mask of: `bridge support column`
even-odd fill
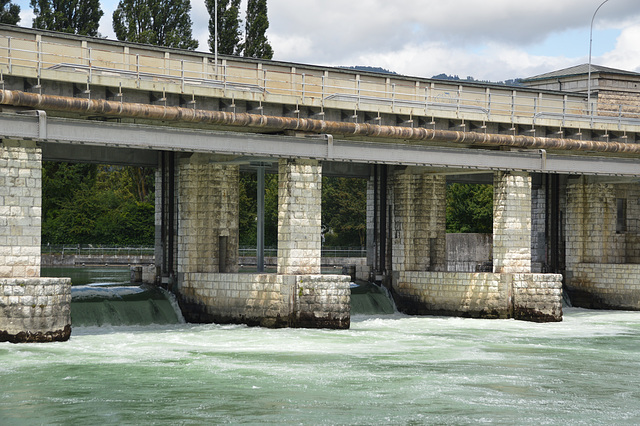
[[[279,168],[278,274],[252,273],[237,273],[238,203],[238,166],[223,166],[212,164],[204,156],[193,156],[179,165],[179,186],[178,296],[185,318],[192,322],[238,323],[271,327],[348,328],[350,323],[350,292],[348,276],[321,274],[321,166],[317,161],[301,160],[281,160]],[[226,256],[222,246],[223,238],[228,238]]]
[[[394,174],[394,186],[393,193],[394,211],[392,229],[392,271],[446,271],[446,179],[444,175],[434,176],[426,173],[416,174],[404,171]]]
[[[321,274],[321,204],[322,166],[315,160],[280,160],[279,167],[278,198],[279,207],[278,212],[278,273],[287,275],[296,274]]]
[[[594,308],[640,310],[640,186],[636,183],[610,183],[597,178],[581,177],[574,179],[570,179],[567,186],[567,215],[566,244],[567,258],[566,289],[573,305],[581,307]]]
[[[71,296],[70,291],[71,283],[69,278],[40,278],[41,231],[42,181],[41,150],[34,142],[3,140],[0,144],[0,341],[21,342],[40,342],[68,340],[71,332],[70,304]]]
[[[474,273],[446,272],[442,269],[429,270],[424,262],[418,262],[426,256],[407,246],[415,245],[422,240],[410,239],[421,234],[413,230],[410,210],[417,205],[419,210],[444,209],[445,190],[435,188],[444,187],[444,182],[433,181],[433,190],[406,190],[401,183],[405,178],[397,175],[394,187],[394,239],[409,239],[405,245],[394,244],[393,294],[399,309],[410,314],[430,314],[493,318],[511,318],[534,321],[558,321],[562,320],[561,289],[561,274],[531,274],[531,179],[527,173],[515,173],[497,172],[494,177],[494,273]],[[444,219],[441,226],[436,226],[435,230],[444,229]],[[430,213],[437,218],[444,214]],[[407,267],[417,268],[410,271]],[[426,212],[423,217],[430,217]],[[440,220],[432,219],[437,224]]]
[[[531,178],[528,173],[520,172],[495,172],[494,177],[493,230],[493,269],[495,273],[531,273]]]
[[[178,225],[178,274],[194,272],[221,273],[238,272],[238,263],[239,218],[238,213],[238,188],[239,170],[237,165],[220,165],[215,163],[215,157],[210,155],[194,154],[189,158],[181,160],[178,166],[178,208],[179,212]]]

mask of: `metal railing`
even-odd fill
[[[154,256],[154,247],[143,247],[125,246],[119,247],[95,245],[61,245],[43,244],[41,247],[41,253],[44,254],[71,255],[92,256]]]
[[[325,106],[354,110],[354,120],[359,120],[358,111],[379,112],[384,111],[408,115],[407,124],[413,126],[413,116],[466,118],[524,124],[547,118],[563,122],[577,122],[585,128],[593,127],[596,123],[621,126],[627,124],[640,125],[640,115],[627,105],[597,104],[588,105],[584,95],[554,93],[474,83],[415,79],[394,75],[377,75],[344,69],[296,66],[274,62],[226,57],[215,63],[211,55],[188,51],[166,50],[105,40],[62,37],[2,29],[0,33],[0,73],[34,77],[38,79],[37,89],[42,78],[52,79],[59,78],[61,72],[73,80],[86,81],[88,97],[93,84],[114,84],[119,98],[123,98],[122,87],[139,88],[149,82],[155,90],[172,91],[194,96],[194,109],[196,91],[231,99],[232,107],[236,98],[257,101],[276,101],[298,106],[303,105],[319,107],[321,115]],[[261,103],[255,110],[262,112]]]
[[[321,257],[366,257],[366,248],[362,247],[323,247],[321,250]],[[244,257],[256,257],[256,247],[242,246],[239,249],[239,256]],[[277,248],[273,247],[266,247],[264,251],[266,257],[277,257]]]

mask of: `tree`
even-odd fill
[[[99,0],[31,0],[30,4],[33,10],[35,17],[33,21],[33,28],[45,29],[82,35],[94,36],[98,36],[99,21],[103,14],[100,5]]]
[[[248,0],[246,18],[244,50],[244,56],[249,57],[265,59],[272,59],[273,55],[273,50],[267,39],[266,34],[269,24],[267,13],[267,0]]]
[[[493,233],[493,189],[492,185],[475,184],[464,184],[454,183],[447,186],[447,195],[446,222],[447,232],[454,233]]]
[[[0,23],[10,24],[15,25],[20,21],[20,6],[12,4],[10,0],[0,0]]]
[[[367,181],[363,179],[335,177],[323,177],[322,186],[322,223],[327,229],[325,236],[325,246],[364,246],[366,242],[366,193]]]
[[[113,14],[113,28],[118,40],[150,44],[169,47],[193,50],[198,47],[198,41],[192,38],[192,22],[189,14],[191,7],[190,0],[120,0],[116,9]]]
[[[241,55],[241,35],[239,14],[240,6],[240,0],[218,0],[217,24],[218,40],[218,52],[222,54],[231,55]],[[209,26],[209,44],[211,53],[215,51],[215,33],[216,29],[215,14],[215,0],[206,0],[206,6],[210,15]]]

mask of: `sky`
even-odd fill
[[[407,76],[430,77],[442,73],[493,81],[529,77],[571,66],[588,63],[591,20],[602,0],[268,0],[269,29],[267,36],[274,50],[274,59],[287,62],[331,66],[364,66],[381,67]],[[592,64],[640,72],[640,0],[609,0],[596,12],[593,29]],[[192,0],[193,36],[199,40],[200,46],[197,50],[208,51],[208,15],[204,0]],[[118,0],[101,0],[101,7],[105,13],[100,23],[100,34],[115,40],[112,28],[112,15]],[[31,27],[33,15],[28,0],[12,0],[21,7],[21,26]],[[247,0],[243,0],[243,17]]]

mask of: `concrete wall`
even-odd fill
[[[186,321],[194,322],[237,323],[270,327],[294,327],[348,329],[350,322],[350,296],[349,277],[340,275],[290,275],[268,274],[226,274],[194,273],[185,275],[184,285],[181,289],[179,299]]]
[[[42,190],[41,151],[33,142],[3,140],[0,144],[0,341],[21,342],[39,342],[68,340],[70,335],[70,280],[65,278],[40,278],[41,222],[41,194]]]
[[[447,272],[480,272],[477,268],[489,264],[492,260],[492,243],[492,234],[462,233],[457,233],[453,234],[446,234],[447,258]]]

